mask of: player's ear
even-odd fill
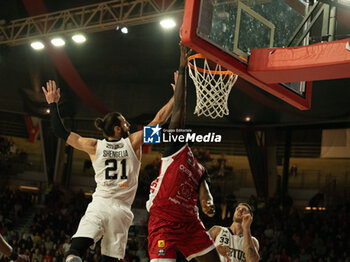
[[[115,126],[114,129],[114,134],[116,135],[121,133],[121,127],[117,126]]]

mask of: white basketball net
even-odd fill
[[[196,60],[197,59],[193,58],[193,68],[189,66],[189,75],[193,81],[195,85],[196,89],[196,105],[194,113],[198,115],[198,116],[203,115],[210,117],[214,119],[217,117],[222,117],[229,114],[229,110],[227,106],[227,103],[230,92],[238,77],[238,76],[229,71],[221,71],[221,65],[216,64],[215,70],[210,69],[210,67],[207,62],[207,59],[201,58],[199,59],[204,59],[204,63],[203,70],[199,71],[196,64]]]

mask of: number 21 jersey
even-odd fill
[[[129,138],[122,138],[116,141],[98,140],[97,143],[95,158],[93,163],[93,167],[95,172],[95,179],[97,186],[93,196],[96,197],[113,198],[118,199],[124,202],[130,207],[132,204],[137,190],[138,178],[141,164],[136,155],[133,149]]]

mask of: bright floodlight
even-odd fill
[[[73,35],[72,38],[74,42],[79,43],[84,43],[86,40],[85,36],[81,34],[75,34],[77,35]]]
[[[40,50],[44,48],[45,47],[43,43],[38,41],[34,42],[32,42],[31,45],[32,48],[36,50]]]
[[[121,31],[123,34],[127,34],[128,32],[128,28],[127,27],[123,27],[122,26]]]
[[[58,47],[63,46],[65,45],[65,41],[61,38],[55,38],[51,40],[51,42],[54,46]]]
[[[246,118],[245,116],[245,121],[247,122],[251,121],[251,117],[247,116]]]
[[[164,19],[160,21],[160,25],[165,29],[170,29],[175,27],[176,25],[175,21],[172,19]]]

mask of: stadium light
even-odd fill
[[[61,38],[55,38],[51,40],[51,42],[54,46],[59,47],[63,46],[65,45],[65,41]]]
[[[31,43],[31,47],[35,50],[40,50],[44,48],[45,47],[43,43],[39,41],[36,41]]]
[[[128,32],[128,28],[124,26],[124,27],[121,28],[121,32],[124,34],[127,34]]]
[[[170,18],[166,18],[168,19],[164,19],[160,21],[160,25],[165,29],[171,29],[175,27],[176,26],[176,22],[172,19]]]
[[[81,44],[79,43],[84,43],[86,41],[86,37],[84,35],[80,34],[76,34],[72,36],[72,40],[76,43]]]
[[[21,185],[20,187],[19,185],[19,189],[22,190],[37,191],[39,191],[39,188],[38,187],[28,186]]]

